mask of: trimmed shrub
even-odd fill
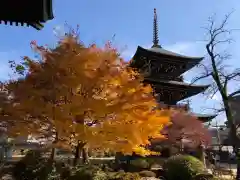
[[[54,171],[55,169],[55,174],[61,178],[59,179],[65,179],[71,176],[71,166],[70,168],[69,164],[66,164],[62,162],[58,163],[55,163],[55,167]]]
[[[204,173],[205,171],[205,169],[203,163],[198,159],[192,156],[186,155],[178,155],[170,157],[163,165],[163,168],[165,172],[165,175],[168,180],[176,180],[174,179],[183,180],[192,180],[197,174]]]
[[[130,161],[130,165],[129,170],[132,171],[138,171],[145,170],[150,168],[150,166],[147,160],[142,158],[137,158],[139,159],[132,160]]]
[[[145,171],[138,172],[140,173],[138,174],[142,177],[156,177],[156,173],[153,173],[155,172],[145,170]]]
[[[122,171],[120,172],[108,173],[108,178],[106,179],[111,180],[140,180],[141,178],[138,173],[126,173]]]
[[[24,180],[43,179],[47,179],[49,174],[52,172],[53,168],[53,163],[49,161],[45,158],[43,156],[44,152],[40,150],[32,150],[28,152],[25,157],[24,157],[14,165],[13,170],[13,177],[17,180]]]
[[[138,173],[125,173],[122,179],[123,180],[140,180],[141,178]]]
[[[79,180],[77,179],[86,180],[107,180],[107,174],[101,170],[102,169],[96,166],[92,166],[88,165],[90,166],[78,166],[75,171],[74,173],[73,171],[73,175],[72,175],[67,179],[70,180]]]

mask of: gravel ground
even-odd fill
[[[4,175],[2,178],[2,180],[13,180],[12,176],[10,175]]]

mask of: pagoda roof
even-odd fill
[[[240,94],[236,94],[238,95],[235,95],[231,97],[229,97],[230,101],[236,102],[240,102]]]
[[[172,86],[176,85],[182,87],[197,88],[201,89],[202,91],[207,89],[209,86],[210,85],[201,85],[191,84],[184,82],[177,81],[171,80],[158,80],[150,78],[145,78],[146,81],[149,81],[162,84],[162,83],[165,84],[174,85]]]
[[[50,20],[54,19],[52,8],[52,0],[39,0],[37,1],[14,1],[14,6],[12,5],[13,3],[12,1],[6,1],[2,6],[2,11],[4,8],[4,10],[1,14],[0,20],[0,24],[4,24],[12,26],[14,25],[16,26],[20,25],[21,26],[27,25],[25,26],[30,26],[38,30],[40,30],[43,28],[43,24]]]
[[[182,55],[165,49],[160,46],[158,47],[153,46],[152,48],[148,49],[138,46],[133,58],[132,66],[135,67],[142,69],[141,68],[145,62],[143,61],[149,61],[147,60],[154,61],[152,60],[156,61],[159,66],[162,62],[164,64],[168,63],[171,64],[175,64],[176,66],[183,65],[185,66],[183,68],[179,68],[172,74],[177,73],[176,76],[180,75],[185,72],[189,70],[199,63],[205,58],[203,57],[194,57]]]
[[[194,116],[198,118],[198,120],[199,120],[204,123],[207,122],[211,121],[213,119],[218,115],[214,114],[209,115],[211,114],[206,114],[192,113]]]
[[[190,84],[183,82],[176,81],[170,80],[171,81],[163,80],[158,80],[149,78],[145,78],[144,81],[152,85],[156,93],[158,93],[162,90],[161,89],[167,90],[172,93],[176,93],[176,94],[180,92],[185,93],[180,97],[176,97],[179,99],[172,99],[176,102],[198,94],[206,90],[209,86],[210,85],[200,85]]]
[[[209,85],[201,85],[191,84],[184,82],[177,81],[171,80],[167,81],[161,80],[162,81],[158,81],[160,82],[172,84],[183,86],[195,87],[202,88],[205,90],[205,88],[209,87]]]
[[[176,53],[165,49],[161,47],[154,47],[154,46],[148,49],[146,48],[144,48],[140,46],[138,46],[135,55],[139,52],[143,52],[150,53],[156,56],[169,58],[174,59],[180,60],[178,61],[185,60],[185,61],[182,62],[189,62],[189,61],[186,60],[192,60],[190,62],[193,61],[191,62],[195,64],[195,65],[200,62],[200,61],[204,59],[204,57],[198,57],[188,56]]]
[[[158,54],[170,56],[175,57],[187,59],[197,60],[201,61],[204,57],[193,57],[180,54],[167,50],[161,47],[154,47],[153,45],[153,47],[149,49],[144,49],[150,52],[156,53]],[[143,47],[138,46],[141,48]]]

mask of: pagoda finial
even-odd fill
[[[159,43],[158,32],[158,26],[157,15],[156,8],[154,8],[154,14],[153,29],[153,46],[151,47],[157,47],[161,48],[161,46],[157,43]]]

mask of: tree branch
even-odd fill
[[[198,64],[199,69],[201,66],[204,70],[204,72],[202,73],[203,74],[192,79],[191,83],[189,84],[191,85],[202,79],[204,79],[208,77],[212,76],[212,73],[206,65],[202,64]]]

